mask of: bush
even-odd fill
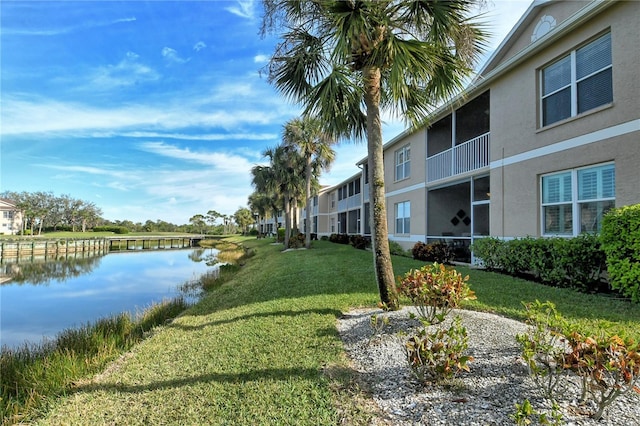
[[[283,243],[285,238],[285,229],[283,228],[278,228],[277,231],[277,242]]]
[[[405,351],[409,364],[419,380],[426,382],[431,380],[448,379],[452,378],[461,370],[469,371],[467,363],[474,358],[470,356],[463,356],[463,352],[468,348],[468,338],[466,328],[462,326],[460,317],[456,316],[451,326],[447,329],[440,329],[430,333],[424,328],[406,342]]]
[[[533,238],[529,237],[505,241],[494,238],[485,238],[474,241],[472,248],[475,257],[479,258],[485,267],[490,270],[498,270],[514,276],[529,276],[545,284],[560,287],[570,287],[586,292],[594,292],[602,290],[601,274],[604,268],[604,261],[605,257],[598,237],[590,234],[584,234],[575,238]]]
[[[105,225],[103,226],[97,226],[93,228],[93,232],[112,232],[116,234],[127,234],[129,233],[129,229],[123,226],[109,225]]]
[[[369,245],[370,247],[370,240],[365,237],[361,235],[352,235],[349,237],[349,241],[352,246],[357,249],[365,250]]]
[[[580,394],[573,398],[583,403],[590,397],[596,408],[591,417],[599,420],[607,407],[611,405],[619,396],[638,389],[640,382],[640,346],[631,339],[624,339],[616,335],[587,336],[575,331],[575,326],[571,325],[558,314],[553,303],[549,302],[543,303],[537,302],[525,305],[528,313],[528,323],[533,326],[529,333],[515,336],[523,350],[523,358],[527,363],[535,383],[542,392],[544,397],[555,402],[555,397],[566,396],[570,389],[566,374],[571,371],[579,376],[581,385]]]
[[[467,286],[468,276],[464,277],[454,269],[446,267],[442,264],[435,263],[427,265],[418,270],[411,270],[402,277],[398,277],[398,291],[408,297],[417,308],[423,321],[433,325],[443,321],[445,316],[453,309],[459,307],[462,301],[476,298],[474,292]]]
[[[334,233],[330,235],[329,240],[331,242],[339,244],[349,244],[349,236],[346,234],[336,234]]]
[[[601,234],[601,239],[604,251],[606,255],[607,267],[610,278],[611,287],[618,290],[634,302],[640,303],[640,204],[610,210],[604,217]]]
[[[305,247],[306,238],[305,234],[300,233],[295,236],[292,236],[289,240],[289,246],[288,248],[298,249],[299,248]]]
[[[325,235],[324,235],[320,237],[320,240],[323,241],[329,241],[329,237]]]
[[[450,264],[454,257],[454,251],[448,244],[441,242],[432,243],[426,244],[422,242],[417,242],[412,249],[412,254],[414,259],[423,261]]]
[[[407,256],[407,250],[403,249],[403,248],[400,244],[395,241],[391,240],[389,240],[389,246],[390,254],[392,255]]]
[[[482,266],[490,271],[501,270],[503,269],[503,259],[506,242],[507,241],[492,237],[488,237],[486,238],[476,239],[470,247],[475,257],[481,260]]]

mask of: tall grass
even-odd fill
[[[152,328],[165,323],[169,319],[174,318],[189,306],[184,299],[178,298],[152,305],[135,317],[125,313],[101,319],[77,328],[64,330],[54,340],[37,344],[26,344],[15,349],[3,347],[0,354],[0,412],[3,424],[11,424],[27,420],[45,404],[48,398],[65,394],[74,381],[99,371],[108,363],[140,341]]]

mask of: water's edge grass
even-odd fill
[[[214,282],[201,300],[150,337],[132,347],[125,358],[112,365],[106,373],[92,377],[92,372],[67,385],[64,391],[45,399],[40,411],[29,415],[40,424],[366,424],[376,413],[358,379],[358,373],[350,368],[335,326],[337,318],[354,307],[375,308],[378,300],[370,252],[320,241],[314,243],[314,249],[281,252],[281,247],[266,240],[247,240],[242,241],[253,257],[241,260],[242,267],[229,268],[222,280]],[[563,316],[594,332],[608,332],[640,337],[640,306],[608,298],[548,287],[503,275],[457,266],[462,273],[471,275],[470,285],[479,298],[464,307],[519,319],[524,319],[523,301],[552,300]],[[393,257],[395,275],[399,275],[424,264],[408,258]]]

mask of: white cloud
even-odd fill
[[[253,20],[254,18],[254,0],[238,0],[234,6],[230,6],[225,9],[229,12],[242,18]]]
[[[77,31],[113,25],[121,23],[136,22],[136,17],[128,17],[106,21],[89,21],[81,24],[63,27],[51,28],[3,28],[1,32],[5,35],[38,36],[54,36],[72,33]]]
[[[198,52],[203,49],[207,47],[207,46],[204,42],[200,41],[193,46],[193,51],[194,49],[197,53]]]
[[[254,63],[266,63],[269,61],[270,57],[267,55],[261,54],[257,54],[259,55],[254,56]]]
[[[164,47],[161,52],[163,57],[168,64],[182,64],[190,61],[190,58],[185,59],[179,56],[178,52],[176,50],[169,47]]]
[[[89,78],[91,90],[106,91],[137,84],[144,82],[149,82],[156,81],[161,77],[156,71],[149,67],[138,62],[139,55],[134,52],[128,51],[124,59],[117,64],[100,67],[89,74]]]

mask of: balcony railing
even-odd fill
[[[489,166],[490,156],[490,134],[489,132],[442,152],[427,158],[427,181],[432,182],[483,168]]]

